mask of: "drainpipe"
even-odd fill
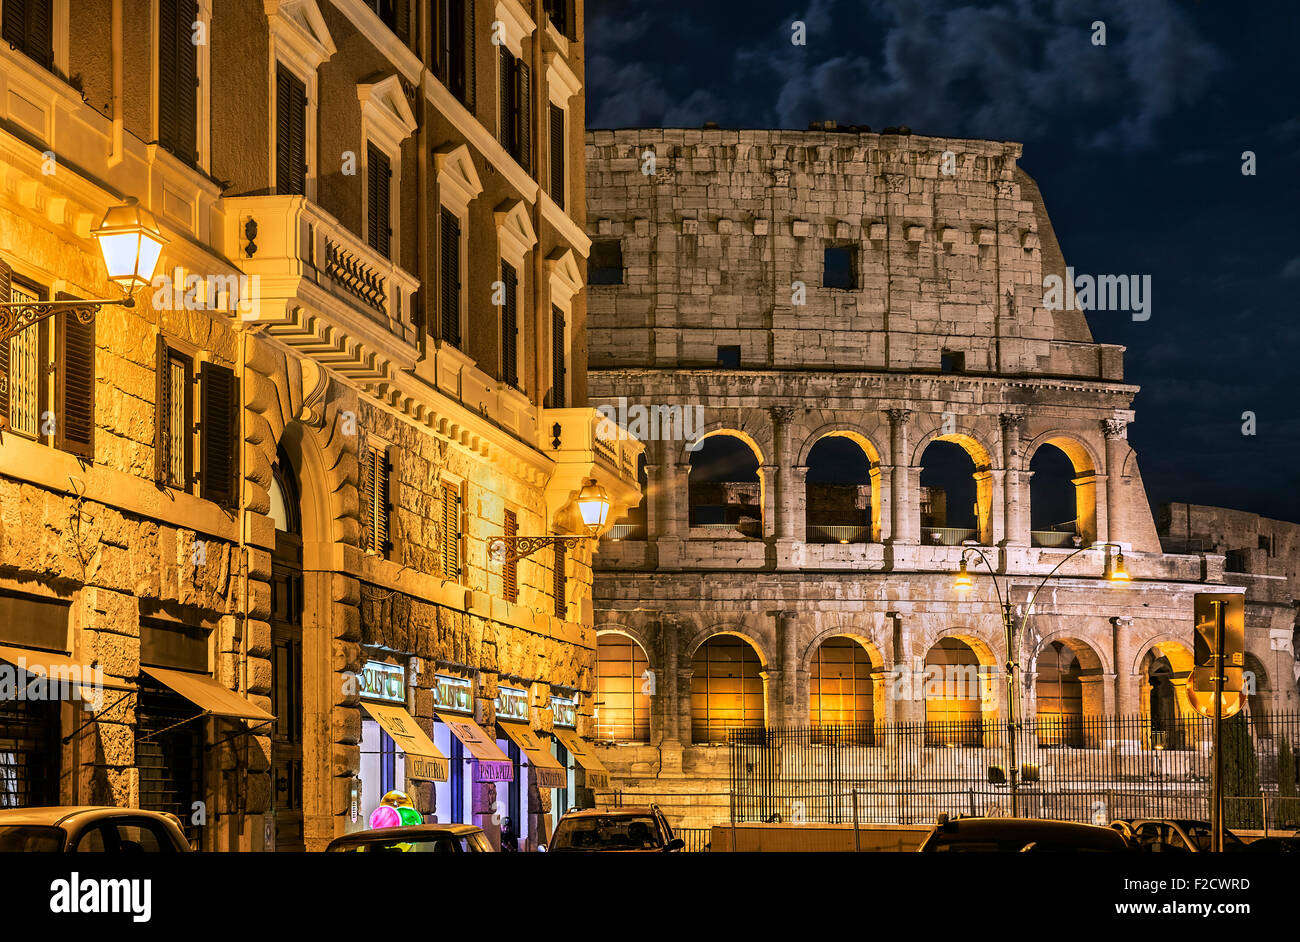
[[[123,86],[123,0],[112,0],[111,18],[112,106],[112,124],[110,153],[108,159],[108,167],[113,168],[120,164],[124,156]]]
[[[531,39],[532,78],[529,91],[533,98],[529,109],[534,128],[530,135],[532,152],[529,156],[532,176],[537,186],[532,212],[532,222],[538,241],[534,251],[533,269],[534,287],[533,297],[534,369],[534,387],[538,400],[537,407],[540,413],[545,382],[544,353],[547,348],[545,326],[548,321],[543,289],[544,279],[542,228],[542,192],[540,167],[542,150],[541,134],[549,132],[549,122],[543,120],[543,111],[549,104],[549,97],[541,98],[541,91],[545,83],[543,45],[546,17],[541,0],[534,0],[532,14],[536,26]]]
[[[250,553],[248,543],[248,518],[246,506],[246,467],[247,457],[245,443],[241,441],[239,445],[239,473],[237,503],[239,518],[239,552],[242,563],[242,593],[240,633],[240,693],[247,699],[248,687],[250,568]],[[248,332],[240,329],[239,337],[240,417],[239,429],[242,436],[246,390]],[[253,746],[251,735],[241,737],[243,743],[245,778],[250,765],[250,757]],[[241,834],[246,823],[247,785],[246,780],[244,796],[238,815]]]
[[[417,255],[416,272],[420,279],[421,322],[417,344],[422,356],[427,358],[431,352],[432,321],[434,314],[429,286],[433,283],[433,266],[429,248],[428,225],[430,194],[429,178],[428,103],[427,87],[431,80],[428,65],[432,57],[431,31],[423,21],[428,4],[416,6],[415,11],[419,38],[421,68],[416,90],[419,105],[415,110],[417,125],[415,133],[417,184]]]

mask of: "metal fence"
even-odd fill
[[[931,823],[937,814],[1009,815],[1007,724],[977,720],[968,722],[886,724],[876,723],[732,730],[730,734],[730,813],[734,821]],[[1154,723],[1147,717],[1041,717],[1021,723],[1016,733],[1019,814],[1087,822],[1141,817],[1208,818],[1212,767],[1212,721],[1198,716]],[[1235,718],[1225,722],[1225,822],[1230,828],[1293,831],[1300,827],[1295,754],[1300,742],[1300,713]]]

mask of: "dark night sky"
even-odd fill
[[[1139,0],[957,2],[836,0],[716,2],[588,0],[588,127],[697,127],[709,120],[726,127],[806,128],[809,121],[832,118],[843,124],[908,125],[918,134],[1023,141],[1022,166],[1038,181],[1068,263],[1079,273],[1150,274],[1153,300],[1150,320],[1135,323],[1127,314],[1089,313],[1095,340],[1126,345],[1126,378],[1141,387],[1130,432],[1152,504],[1173,500],[1227,506],[1300,522],[1300,419],[1296,415],[1300,349],[1300,83],[1300,3]],[[790,23],[807,23],[807,46],[792,46]],[[1105,21],[1107,46],[1092,46],[1092,21]],[[1258,175],[1243,176],[1241,153],[1255,151]],[[1257,415],[1257,435],[1242,435],[1243,411]]]

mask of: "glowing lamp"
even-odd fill
[[[973,585],[973,581],[967,567],[967,562],[963,559],[960,564],[960,568],[954,579],[954,588],[960,591],[969,590]]]
[[[99,243],[110,279],[130,295],[152,281],[163,247],[168,242],[162,235],[152,213],[140,206],[135,198],[131,197],[122,205],[110,208],[106,213],[99,227],[91,231]]]
[[[594,535],[603,527],[608,516],[611,505],[608,492],[592,478],[583,487],[579,493],[577,500],[578,507],[584,524],[590,533]]]
[[[1127,572],[1122,552],[1116,555],[1112,563],[1109,580],[1114,583],[1127,583],[1131,581],[1130,576]]]

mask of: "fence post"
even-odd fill
[[[853,819],[854,833],[855,853],[861,853],[859,825],[858,800],[858,791],[855,787],[852,791],[852,799]]]
[[[1264,836],[1266,839],[1269,835],[1268,810],[1268,801],[1267,794],[1262,788],[1260,793],[1262,808],[1262,815]]]

